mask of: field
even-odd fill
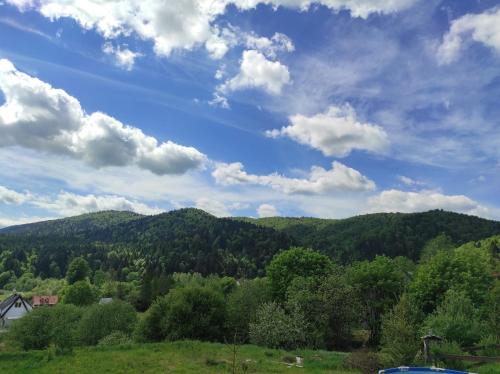
[[[222,344],[181,341],[182,342],[133,345],[122,347],[97,347],[76,349],[72,355],[58,356],[47,351],[34,351],[23,353],[0,353],[0,373],[9,373],[137,373],[231,373],[233,358],[232,346]],[[249,345],[238,347],[236,356],[237,368],[237,373],[312,373],[354,374],[358,372],[341,368],[346,354],[342,353],[320,351],[302,350],[292,353],[284,351],[267,349]],[[304,359],[304,367],[300,368],[289,365],[284,361],[295,361],[295,353],[299,353]]]

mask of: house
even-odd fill
[[[0,303],[0,328],[5,328],[9,327],[14,320],[21,318],[32,310],[32,306],[20,295],[15,293]]]
[[[43,306],[52,306],[58,303],[58,296],[54,295],[50,295],[52,296],[33,296],[32,299],[32,304],[33,308],[35,308]]]

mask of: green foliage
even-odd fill
[[[287,314],[283,308],[278,304],[274,302],[270,302],[262,305],[257,312],[256,321],[250,324],[250,341],[255,344],[271,348],[295,349],[306,345],[306,322],[304,317],[299,310],[296,309]]]
[[[489,290],[493,284],[492,271],[492,256],[486,248],[466,245],[450,252],[441,251],[429,259],[417,269],[415,276],[409,287],[409,291],[419,307],[426,313],[432,312],[442,301],[446,292],[450,289],[463,290],[476,306],[483,303]]]
[[[269,283],[266,278],[257,278],[253,280],[243,280],[240,285],[235,288],[229,295],[226,302],[227,314],[226,325],[229,336],[234,336],[236,334],[240,341],[247,341],[249,337],[249,324],[255,321],[258,308],[264,303],[271,301],[271,291]]]
[[[474,307],[473,303],[464,291],[459,291],[452,289],[446,292],[443,303],[438,306],[435,312],[426,318],[421,332],[425,334],[432,330],[432,333],[442,337],[447,341],[456,343],[463,347],[470,347],[477,343],[481,338],[484,326],[480,320],[478,311]]]
[[[86,280],[81,280],[83,281],[78,281],[73,284],[67,286],[64,290],[63,302],[66,304],[72,304],[78,306],[84,306],[89,305],[97,301],[97,293],[94,287]]]
[[[442,251],[451,252],[455,247],[455,245],[451,239],[448,235],[442,233],[436,237],[428,241],[423,248],[420,257],[420,262],[425,262],[438,253],[438,252]]]
[[[77,342],[77,328],[81,315],[81,310],[75,306],[69,305],[57,305],[53,307],[46,307],[38,308],[17,321],[13,324],[8,333],[8,339],[15,345],[19,345],[23,350],[40,349],[45,349],[51,344],[55,345],[56,349],[60,352],[70,351]]]
[[[115,346],[132,344],[132,340],[129,335],[126,334],[120,331],[116,331],[100,339],[98,345],[101,346]]]
[[[392,259],[384,256],[378,256],[372,261],[366,261],[355,263],[352,267],[348,269],[348,276],[349,282],[354,288],[361,305],[362,305],[361,312],[363,319],[370,331],[370,335],[369,342],[374,345],[379,344],[381,329],[381,316],[386,313],[393,307],[404,290],[405,284],[405,276]]]
[[[403,294],[401,298],[391,311],[384,316],[382,322],[381,351],[385,359],[384,363],[386,367],[397,367],[411,364],[415,362],[415,358],[421,346],[420,333],[420,322],[423,318],[417,307],[415,308],[414,302],[407,294]]]
[[[190,285],[171,290],[166,296],[157,299],[146,313],[140,323],[136,335],[139,341],[149,341],[191,339],[217,341],[222,339],[224,335],[225,309],[224,296],[212,288]]]
[[[266,270],[267,276],[270,282],[273,295],[279,300],[284,300],[288,286],[295,277],[310,277],[318,281],[330,274],[333,268],[333,263],[328,257],[318,252],[309,249],[301,248],[292,248],[292,249],[284,251],[274,257]]]
[[[76,282],[85,280],[89,277],[90,269],[88,263],[84,258],[78,257],[73,260],[70,264],[68,270],[66,274],[66,278],[69,285],[71,285]]]
[[[130,336],[134,329],[137,321],[137,316],[135,310],[130,304],[119,301],[114,301],[110,303],[99,305],[94,305],[86,309],[82,317],[79,328],[79,334],[82,343],[86,345],[95,345],[103,338],[115,332],[119,332]]]

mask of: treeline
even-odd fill
[[[138,319],[130,298],[134,294],[123,289],[124,284],[132,283],[101,279],[103,274],[93,273],[85,259],[77,258],[71,264],[59,292],[64,304],[51,308],[39,308],[15,323],[7,336],[23,349],[42,349],[53,345],[59,350],[64,351],[76,345],[103,345],[192,339],[223,342],[252,343],[267,347],[291,349],[302,347],[329,349],[347,349],[364,345],[374,348],[373,357],[385,367],[421,363],[420,337],[430,332],[442,337],[443,341],[436,349],[450,353],[465,352],[475,346],[481,346],[483,354],[497,354],[500,341],[500,281],[493,275],[500,270],[499,250],[500,236],[455,248],[450,238],[441,235],[427,243],[418,263],[403,257],[380,256],[348,265],[336,263],[323,254],[309,249],[294,248],[278,253],[266,267],[265,277],[250,279],[236,279],[232,277],[204,276],[194,273],[176,273],[161,280],[154,278],[163,287],[143,316]],[[111,304],[94,305],[100,296],[111,296],[114,300]]]
[[[308,218],[220,219],[196,209],[183,209],[154,216],[143,216],[128,212],[101,212],[63,219],[13,227],[0,230],[0,288],[28,290],[41,280],[49,278],[63,278],[72,259],[84,256],[93,272],[101,271],[110,275],[113,280],[125,282],[139,278],[145,283],[153,279],[163,278],[175,272],[196,272],[206,276],[213,274],[243,278],[262,277],[273,256],[281,250],[293,246],[312,248],[327,255],[336,262],[344,265],[382,255],[390,257],[405,256],[416,262],[426,242],[441,234],[445,234],[455,246],[500,233],[500,222],[486,220],[471,216],[441,211],[410,214],[373,214],[341,220],[327,220]]]

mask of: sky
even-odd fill
[[[413,212],[442,209],[500,220],[500,0],[0,0],[0,227],[103,210],[129,210],[148,215],[185,207],[197,207],[218,216],[306,216],[340,218],[375,212]]]

